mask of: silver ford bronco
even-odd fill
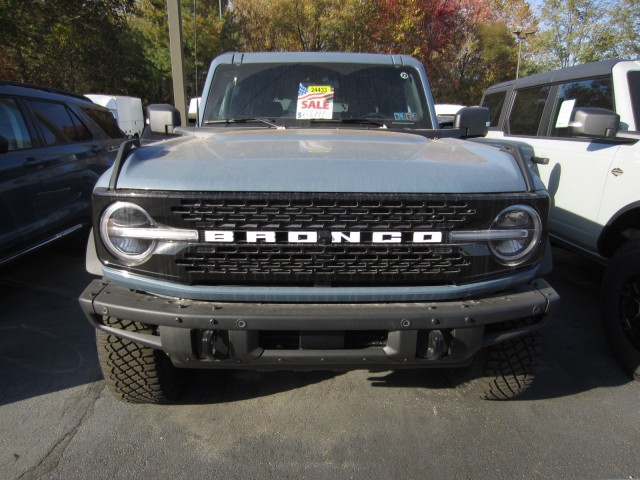
[[[122,401],[163,403],[176,400],[185,387],[186,369],[320,370],[436,368],[446,373],[453,385],[486,399],[509,399],[525,391],[533,381],[539,331],[558,303],[559,297],[541,277],[552,268],[547,238],[548,194],[515,147],[496,148],[462,140],[486,134],[489,110],[479,107],[461,109],[451,129],[439,129],[423,64],[408,56],[335,53],[234,53],[215,58],[209,71],[195,128],[180,127],[174,110],[166,106],[149,107],[150,130],[172,138],[142,145],[135,139],[124,144],[114,165],[99,181],[93,193],[94,224],[87,255],[87,269],[98,276],[81,295],[80,306],[97,330],[98,355],[107,386]]]

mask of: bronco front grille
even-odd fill
[[[156,255],[143,264],[130,269],[136,273],[193,285],[314,286],[364,286],[449,285],[469,283],[506,274],[514,270],[494,262],[486,247],[454,244],[449,239],[450,231],[487,229],[500,210],[515,203],[537,204],[542,199],[534,194],[458,195],[294,193],[204,193],[174,194],[147,192],[135,194],[117,191],[117,200],[134,201],[144,208],[158,224],[176,228],[197,230],[201,241]],[[277,232],[278,240],[274,243],[248,243],[242,239],[242,231]],[[413,243],[404,240],[414,232],[427,230],[442,233],[442,241],[437,243]],[[318,233],[317,241],[312,243],[290,243],[285,239],[290,231],[312,231]],[[364,233],[360,243],[331,243],[331,233],[335,231]],[[372,232],[402,232],[403,243],[375,243],[370,240]],[[232,242],[206,242],[206,231],[224,231],[238,233]],[[94,197],[97,205],[114,201],[112,194]]]
[[[379,230],[452,229],[472,219],[477,213],[476,208],[463,199],[427,198],[402,198],[395,195],[381,195],[362,197],[339,195],[297,195],[292,197],[276,194],[266,195],[256,198],[242,195],[204,199],[183,199],[178,206],[172,208],[173,213],[180,216],[185,223],[190,223],[199,228],[214,227],[218,229],[300,229]]]
[[[272,281],[293,284],[312,281],[317,285],[322,284],[333,285],[337,282],[346,284],[357,279],[357,283],[374,283],[385,277],[390,282],[398,282],[401,277],[408,278],[418,276],[457,275],[470,266],[470,258],[461,254],[458,248],[446,247],[437,249],[421,247],[396,246],[392,247],[368,246],[327,246],[255,245],[253,246],[223,246],[189,249],[177,259],[176,263],[192,276],[198,275],[203,278],[210,275],[271,277]]]

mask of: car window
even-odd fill
[[[640,71],[630,71],[627,73],[628,85],[629,85],[631,102],[635,122],[636,130],[640,130]]]
[[[14,99],[0,97],[0,153],[22,149],[33,147],[32,141],[23,117]]]
[[[506,96],[506,91],[501,91],[499,92],[491,93],[486,95],[483,100],[481,106],[489,108],[490,112],[490,127],[497,127],[501,111],[503,107]]]
[[[81,107],[82,111],[85,113],[112,139],[123,138],[124,134],[119,127],[112,113],[101,109],[90,107]]]
[[[546,101],[550,91],[550,85],[545,85],[528,88],[524,88],[516,91],[514,103],[509,116],[507,133],[517,135],[527,135],[536,136],[543,113]]]
[[[29,100],[28,102],[42,131],[46,145],[54,145],[70,143],[91,140],[92,136],[86,126],[80,121],[76,115],[72,112],[62,103],[34,100]]]
[[[549,135],[556,137],[563,137],[568,135],[568,129],[571,113],[574,109],[582,107],[596,107],[614,111],[614,107],[612,87],[612,82],[610,77],[600,77],[598,78],[564,83],[559,85],[555,99],[549,130]]]
[[[358,64],[272,64],[261,64],[221,65],[216,70],[211,88],[211,95],[204,109],[204,123],[211,125],[228,120],[248,118],[264,118],[292,127],[312,124],[316,121],[347,121],[357,119],[377,119],[388,125],[401,125],[405,128],[430,128],[431,121],[420,78],[419,72],[410,67]]]

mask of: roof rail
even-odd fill
[[[44,91],[46,92],[65,95],[89,101],[92,101],[84,96],[80,94],[75,93],[52,87],[45,86],[34,84],[20,82],[5,80],[0,80],[0,85],[5,86],[11,86],[27,88]]]

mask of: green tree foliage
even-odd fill
[[[141,38],[127,27],[126,14],[134,8],[134,0],[87,1],[83,0],[0,0],[0,77],[7,79],[42,84],[79,92],[137,93],[144,90],[144,63],[139,46]]]
[[[620,0],[613,10],[611,21],[611,32],[615,37],[614,43],[615,43],[614,49],[617,56],[624,58],[630,58],[635,59],[640,58],[640,0]]]
[[[618,56],[619,52],[617,46],[620,36],[616,22],[616,7],[620,7],[623,3],[609,0],[545,0],[540,12],[540,29],[530,42],[531,47],[538,70],[547,70],[580,64]],[[635,4],[635,16],[633,9],[625,11],[624,15],[629,15],[637,20],[640,11],[637,0],[633,0],[628,4]]]
[[[224,16],[220,15],[218,2],[206,1],[181,0],[181,11],[186,88],[189,96],[198,96],[201,90],[209,63],[213,58],[221,53],[235,48],[235,24],[231,12],[226,12]],[[166,0],[138,0],[136,10],[129,18],[129,24],[132,29],[144,38],[142,49],[144,56],[150,64],[150,75],[147,80],[150,102],[172,102],[171,62],[169,44],[168,21],[166,7]]]
[[[447,82],[447,77],[443,78],[435,93],[437,103],[458,103],[468,105],[478,104],[485,89],[493,84],[510,79],[515,77],[516,65],[516,47],[512,35],[505,25],[497,22],[484,22],[477,25],[468,37],[466,42],[456,51],[455,64],[449,71],[452,81]]]

